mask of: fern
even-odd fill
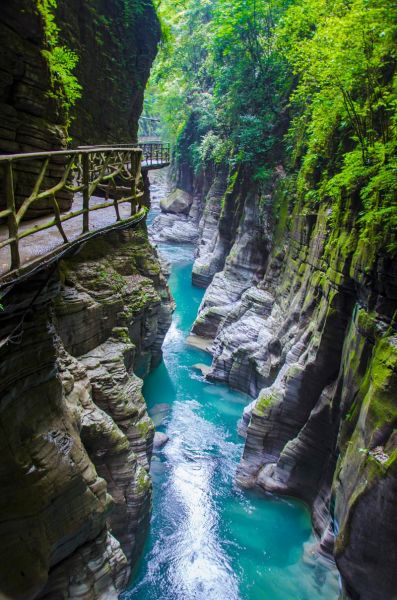
[[[70,124],[71,118],[71,111],[77,101],[81,96],[82,88],[73,72],[78,64],[79,58],[75,52],[63,45],[59,45],[59,28],[56,23],[54,12],[57,6],[57,0],[38,0],[37,6],[44,23],[45,40],[47,48],[41,52],[46,59],[50,72],[52,88],[50,95],[58,100],[65,114],[67,128]]]

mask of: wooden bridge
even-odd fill
[[[143,205],[144,190],[141,171],[162,168],[170,164],[170,145],[155,141],[138,145],[96,146],[80,147],[74,150],[6,155],[0,156],[0,177],[4,191],[0,204],[0,291],[72,251],[89,239],[114,229],[121,229],[134,226],[146,217],[149,208]]]

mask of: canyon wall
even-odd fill
[[[150,69],[157,52],[157,46],[160,39],[160,27],[152,0],[97,0],[88,3],[83,0],[66,0],[58,3],[55,17],[60,29],[60,42],[70,48],[78,55],[79,59],[76,69],[76,76],[82,88],[81,99],[77,100],[73,113],[75,117],[71,123],[70,134],[75,144],[127,143],[137,141],[138,129],[138,120],[142,111],[145,86],[150,74]]]
[[[13,0],[3,4],[0,19],[0,43],[2,50],[0,61],[0,151],[9,153],[58,149],[66,144],[66,129],[67,119],[58,87],[51,80],[51,73],[43,51],[49,49],[45,21],[38,9],[39,4],[46,6],[59,30],[57,46],[69,48],[78,56],[78,62],[74,72],[81,87],[81,97],[70,111],[71,123],[68,134],[72,137],[72,145],[135,141],[137,135],[138,121],[142,108],[144,90],[160,36],[159,24],[151,2],[141,3],[141,8],[134,2],[96,0],[88,3],[81,0],[67,0],[50,5],[36,0]]]
[[[1,329],[1,464],[2,496],[0,596],[7,598],[116,598],[127,582],[132,561],[143,541],[149,516],[152,483],[148,474],[154,430],[141,391],[142,381],[136,374],[143,376],[161,359],[161,343],[171,320],[172,302],[155,253],[149,244],[145,226],[133,230],[113,233],[89,242],[76,257],[62,261],[58,269],[29,278],[29,285],[20,284],[3,298],[4,310],[0,313]]]
[[[172,305],[157,257],[149,243],[145,225],[132,230],[110,233],[87,243],[75,257],[62,261],[59,266],[36,274],[2,293],[0,312],[1,395],[0,408],[2,547],[0,553],[0,597],[16,599],[45,598],[116,599],[128,580],[130,568],[144,538],[151,504],[151,482],[148,474],[154,430],[141,392],[142,378],[160,360],[162,341],[170,322]],[[161,32],[152,2],[82,1],[49,2],[32,0],[13,0],[4,4],[0,19],[0,152],[9,153],[58,149],[67,145],[135,141],[144,90]],[[82,96],[67,113],[59,83],[54,80],[45,51],[53,52],[55,47],[69,49],[79,57],[75,72]],[[27,164],[15,170],[17,205],[30,194],[38,164]],[[62,210],[70,207],[72,198],[68,195],[60,201]],[[56,39],[49,40],[49,25],[55,23]],[[39,211],[46,212],[49,208],[42,204]]]
[[[267,491],[299,497],[311,506],[314,528],[318,535],[318,550],[325,557],[333,553],[342,576],[345,598],[365,600],[393,599],[397,584],[394,566],[397,529],[396,493],[397,343],[395,320],[397,305],[397,279],[396,262],[386,241],[377,251],[374,240],[363,239],[359,234],[357,202],[352,197],[336,208],[325,205],[314,210],[296,199],[294,177],[286,175],[280,165],[271,185],[264,188],[251,180],[241,171],[230,172],[228,179],[216,177],[204,203],[193,280],[196,284],[208,287],[191,333],[204,339],[214,358],[208,380],[223,382],[254,397],[244,413],[239,430],[247,439],[236,479],[242,487],[258,486]]]
[[[2,6],[0,20],[0,153],[36,152],[61,149],[69,146],[133,142],[137,140],[138,120],[142,110],[144,90],[160,37],[160,27],[151,1],[140,2],[119,0],[86,2],[79,0],[66,0],[57,3],[44,0],[13,0]],[[18,208],[31,193],[41,168],[40,161],[32,160],[14,164],[15,200]],[[44,181],[45,186],[50,187],[57,184],[62,177],[64,167],[59,159],[52,161]],[[52,202],[44,198],[29,209],[27,218],[53,212]],[[71,194],[63,190],[56,195],[61,211],[69,210],[73,200]],[[70,55],[78,59],[75,68],[70,68]],[[71,100],[76,85],[80,86],[79,96]],[[0,169],[0,186],[4,185],[3,169]],[[6,207],[3,194],[0,198],[0,207]],[[63,80],[56,77],[58,71],[64,72]],[[51,61],[56,61],[54,67],[50,68]]]

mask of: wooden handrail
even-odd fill
[[[83,146],[76,149],[47,151],[27,153],[11,154],[6,155],[4,154],[0,154],[0,163],[6,161],[15,161],[47,157],[57,157],[77,155],[88,154],[92,153],[93,151],[97,152],[106,151],[104,152],[121,150],[122,151],[128,150],[135,151],[140,147],[136,144],[126,144],[124,145],[109,145],[87,146]]]
[[[139,148],[142,150],[142,163],[144,168],[157,167],[161,167],[169,165],[171,160],[171,147],[170,143],[159,140],[154,140],[150,141],[141,141],[136,144],[133,144],[132,147]],[[79,149],[86,151],[95,148],[94,146],[80,146]],[[121,144],[116,147],[121,149],[132,146],[128,144]],[[110,145],[108,146],[102,146],[102,148],[111,148],[115,149],[116,148]]]
[[[113,206],[115,211],[115,223],[124,222],[120,217],[119,205],[126,202],[131,204],[130,217],[142,212],[139,201],[143,194],[141,169],[143,150],[134,144],[90,147],[67,150],[6,155],[0,155],[0,176],[3,182],[5,205],[0,212],[0,218],[7,223],[8,235],[5,240],[0,240],[0,249],[9,246],[11,258],[9,270],[0,277],[17,270],[21,265],[19,241],[38,232],[56,226],[62,238],[61,248],[70,243],[62,223],[78,216],[82,216],[82,224],[81,237],[85,237],[89,229],[89,216],[91,212]],[[51,209],[52,214],[47,222],[21,229],[22,222],[27,213],[37,208],[42,210],[42,201],[47,203],[45,210]],[[58,199],[68,193],[71,198],[77,193],[82,193],[83,205],[82,209],[61,214]],[[89,204],[96,191],[101,196],[105,195],[105,203]],[[169,159],[169,147],[164,149],[162,156]],[[19,177],[23,181],[22,190],[18,185]],[[26,194],[27,181],[32,190]],[[109,198],[113,190],[113,199]],[[149,158],[152,154],[147,150]]]

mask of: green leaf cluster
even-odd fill
[[[336,227],[347,206],[354,206],[359,216],[357,223],[361,240],[395,253],[397,245],[397,0],[200,0],[162,0],[158,10],[167,32],[150,84],[149,96],[152,113],[160,117],[164,125],[164,134],[178,146],[197,171],[207,164],[229,163],[232,167],[243,164],[255,181],[270,181],[277,165],[282,164],[297,182],[294,195],[307,212],[316,212],[321,203],[330,206],[330,227]],[[189,142],[187,129],[195,130]]]
[[[59,44],[59,28],[56,23],[55,16],[55,11],[57,7],[57,0],[37,0],[37,7],[44,23],[44,28],[46,47],[42,52],[47,61],[50,71],[52,87],[51,95],[58,100],[64,112],[66,120],[66,126],[70,125],[71,114],[71,110],[81,95],[82,88],[74,72],[79,59],[75,52],[63,45]]]
[[[188,124],[194,122],[196,130],[195,148],[192,153],[197,171],[208,162],[218,164],[224,162],[245,164],[254,171],[259,170],[263,177],[264,169],[258,167],[260,162],[275,163],[279,155],[280,137],[275,130],[283,119],[280,112],[291,87],[292,79],[285,59],[277,50],[275,33],[277,20],[285,9],[286,2],[271,0],[265,3],[255,0],[204,0],[200,2],[181,0],[175,4],[169,0],[163,0],[159,7],[162,22],[166,24],[167,35],[163,42],[161,52],[154,69],[147,98],[152,110],[159,115],[164,125],[164,135],[176,143]]]
[[[279,48],[285,55],[297,78],[297,84],[290,100],[295,114],[289,132],[288,140],[292,164],[299,168],[298,194],[308,203],[328,202],[332,204],[334,222],[343,211],[346,197],[356,198],[360,205],[360,236],[373,244],[386,244],[390,251],[397,250],[397,132],[396,128],[397,86],[396,72],[397,60],[397,2],[380,0],[295,0],[281,20],[279,27]]]

